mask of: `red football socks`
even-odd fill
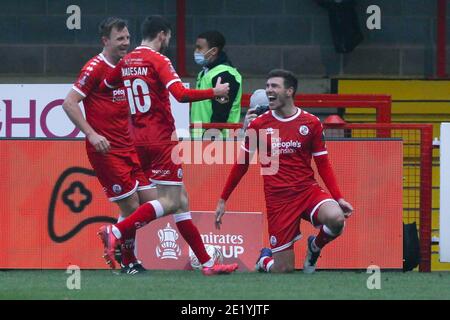
[[[191,248],[201,264],[203,264],[212,259],[206,251],[204,244],[197,228],[193,223],[191,219],[181,220],[183,221],[176,222],[178,229],[182,236]]]
[[[130,263],[134,263],[137,261],[136,257],[134,253],[135,246],[134,243],[134,239],[128,239],[124,241],[124,242],[121,246],[121,261],[124,266],[128,266]]]
[[[272,257],[264,257],[262,262],[262,266],[263,268],[266,272],[270,272],[270,270],[274,262],[274,258]]]
[[[314,241],[316,246],[320,249],[321,249],[327,244],[338,237],[335,235],[324,225],[320,228],[320,231],[318,235],[316,237]]]
[[[114,225],[121,233],[121,238],[124,241],[128,239],[134,239],[136,234],[136,230],[144,226],[157,218],[154,206],[149,202],[142,205],[131,215],[124,220]]]

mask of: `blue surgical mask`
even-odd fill
[[[207,65],[208,61],[209,60],[205,58],[205,56],[209,51],[213,49],[214,48],[211,48],[204,53],[198,52],[194,52],[194,57],[195,63],[201,66],[203,66]]]
[[[200,52],[194,52],[194,57],[195,63],[201,66],[205,66],[207,64],[208,60],[206,59],[204,54]]]

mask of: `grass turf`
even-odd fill
[[[206,277],[197,271],[149,271],[145,274],[132,276],[115,274],[107,270],[81,270],[81,290],[69,290],[66,285],[69,275],[63,270],[9,270],[0,272],[0,299],[117,299],[188,300],[293,300],[316,299],[422,299],[450,299],[450,272],[423,273],[381,272],[381,289],[369,290],[366,285],[369,274],[364,272],[338,271],[329,272],[321,271],[311,275],[306,275],[299,271],[289,274],[279,274],[239,273],[222,276]]]

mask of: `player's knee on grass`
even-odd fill
[[[270,271],[274,273],[286,273],[294,271],[295,267],[295,257],[294,253],[293,248],[292,249],[286,250],[279,252],[273,254],[274,262],[274,263]]]
[[[274,273],[287,273],[292,272],[294,271],[294,267],[290,265],[286,264],[282,262],[278,264],[276,259],[274,259],[274,264],[272,267],[271,272]]]

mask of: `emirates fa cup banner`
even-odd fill
[[[208,253],[217,261],[228,264],[233,263],[238,263],[240,271],[254,270],[255,262],[263,243],[263,213],[233,212],[228,212],[224,215],[220,231],[214,227],[215,216],[214,212],[192,212],[192,219],[199,231]],[[176,269],[183,270],[198,269],[200,265],[195,255],[178,230],[173,216],[169,215],[154,221],[150,224],[138,230],[136,240],[136,254],[146,269]]]

